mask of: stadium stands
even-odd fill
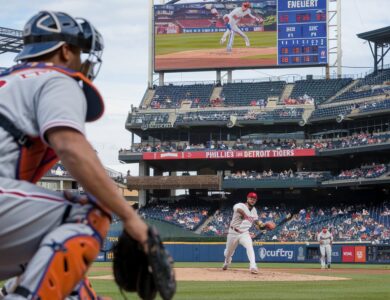
[[[352,78],[347,78],[343,79],[330,79],[308,80],[299,80],[295,82],[294,87],[290,96],[290,98],[297,99],[302,97],[309,96],[314,99],[316,104],[321,104],[334,95],[343,88],[352,82]]]
[[[177,23],[181,28],[206,28],[211,26],[212,24],[210,20],[208,19],[204,19],[188,20],[182,19],[184,20],[178,20]]]
[[[155,93],[150,106],[155,109],[172,108],[180,108],[182,100],[187,100],[192,101],[192,107],[205,107],[210,105],[210,97],[211,97],[214,85],[210,84],[195,84],[193,85],[175,85],[157,86],[155,89]]]
[[[278,230],[270,232],[262,232],[258,233],[257,239],[288,242],[289,241],[316,241],[318,233],[324,225],[329,227],[333,234],[335,241],[368,241],[386,243],[390,243],[390,212],[388,202],[384,202],[379,205],[370,207],[363,204],[327,207],[307,207],[301,208],[297,214],[287,223]],[[205,226],[200,230],[200,234],[206,236],[226,236],[233,213],[233,203],[230,207],[225,205],[214,212],[210,207],[203,206],[158,205],[140,209],[140,215],[147,219],[150,218],[166,222],[172,224],[190,231],[194,231],[204,223]],[[257,207],[259,218],[262,222],[273,221],[277,223],[281,220],[285,218],[292,208],[270,207]],[[113,224],[110,230],[114,230],[117,224]],[[253,226],[251,232],[257,232]],[[204,222],[208,219],[207,223]]]
[[[389,93],[389,87],[387,86],[390,81],[390,69],[386,69],[382,70],[379,70],[377,74],[372,73],[361,79],[355,84],[352,88],[335,98],[332,102],[338,102],[375,96]]]
[[[148,143],[134,144],[129,151],[132,152],[166,152],[189,151],[223,150],[260,150],[283,149],[316,149],[320,151],[325,151],[371,145],[381,144],[390,142],[390,132],[381,132],[371,133],[361,132],[353,134],[354,135],[330,139],[319,139],[297,140],[292,139],[260,140],[255,139],[247,141],[235,140],[237,141],[208,141],[203,144],[192,145],[185,142],[179,142],[169,141],[158,143],[151,145]]]
[[[143,114],[130,115],[127,121],[127,123],[131,124],[133,126],[142,127],[140,128],[164,127],[166,127],[172,125],[168,123],[169,115],[168,113],[147,113]]]
[[[155,205],[157,206],[146,207],[139,210],[140,215],[145,218],[150,218],[158,220],[167,222],[184,228],[192,231],[196,230],[201,223],[208,217],[208,213],[211,208],[199,206],[168,205]]]
[[[249,106],[255,103],[262,102],[266,101],[269,97],[276,97],[280,98],[284,88],[287,82],[281,81],[272,81],[268,82],[241,83],[228,83],[223,86],[222,92],[222,96],[225,100],[224,101],[225,105],[230,106]]]
[[[376,178],[381,176],[387,172],[388,168],[388,166],[384,164],[373,164],[371,165],[366,165],[359,168],[357,168],[349,170],[345,170],[341,171],[341,173],[335,177],[333,178],[337,180],[356,179],[362,178],[371,179]]]
[[[338,116],[342,115],[344,116],[350,114],[353,109],[355,108],[355,104],[349,104],[345,105],[331,106],[326,107],[322,107],[315,110],[312,114],[310,118],[310,122],[311,121],[318,119],[335,118]]]

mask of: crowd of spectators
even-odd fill
[[[368,241],[374,243],[390,243],[390,213],[386,203],[379,214],[382,218],[387,218],[385,223],[378,222],[373,215],[374,207],[369,209],[363,205],[354,205],[326,208],[315,208],[313,207],[303,208],[284,226],[279,231],[270,233],[263,232],[257,236],[257,239],[283,242],[298,241],[317,241],[317,235],[323,226],[328,226],[334,237],[334,241]],[[232,207],[219,210],[215,213],[213,220],[203,228],[202,233],[209,236],[223,236],[227,234],[232,214]],[[272,219],[276,223],[285,217],[289,210],[283,209],[279,207],[263,207],[258,209],[259,217],[264,223]],[[251,232],[256,231],[252,227]]]
[[[335,139],[309,139],[305,140],[285,139],[271,139],[269,140],[253,139],[246,141],[238,139],[235,141],[208,141],[205,143],[195,144],[191,144],[187,142],[164,142],[151,145],[147,143],[135,144],[130,149],[131,152],[167,152],[190,151],[228,150],[256,150],[289,149],[316,149],[320,151],[348,148],[386,143],[390,142],[390,132],[375,133],[361,132],[350,136],[334,138]],[[121,153],[125,149],[121,149]]]
[[[245,170],[232,172],[224,177],[224,179],[252,179],[256,180],[267,179],[273,179],[277,180],[282,179],[287,179],[291,178],[304,179],[310,178],[319,179],[327,178],[327,172],[295,172],[291,169],[278,172],[274,172],[272,169],[261,171],[250,170],[244,171]]]
[[[139,210],[140,215],[144,218],[150,218],[174,224],[188,230],[194,231],[208,216],[208,212],[209,208],[205,207],[195,206],[164,205],[155,205],[157,206],[144,207]]]
[[[315,101],[314,98],[306,94],[302,95],[304,96],[300,96],[296,98],[288,98],[283,100],[282,104],[287,105],[314,105]]]
[[[349,170],[342,170],[340,174],[335,177],[334,179],[341,180],[360,179],[359,178],[371,179],[376,178],[381,176],[387,172],[388,168],[385,164],[377,164],[373,163],[372,165],[364,165],[359,168],[357,168]]]
[[[270,241],[288,242],[293,241],[317,241],[317,235],[323,226],[327,226],[332,233],[335,241],[366,241],[374,243],[390,243],[390,207],[388,201],[379,205],[368,207],[364,204],[344,205],[329,207],[306,207],[299,210],[292,207],[287,208],[284,204],[277,206],[269,206],[257,207],[259,218],[262,222],[272,221],[277,224],[291,212],[296,212],[292,219],[277,230],[269,232],[265,231],[259,232],[253,227],[249,230],[257,235],[256,239]],[[200,227],[199,234],[207,236],[226,236],[228,232],[230,223],[233,213],[232,204],[223,206],[216,210],[204,204],[200,206],[183,205],[177,204],[159,204],[139,209],[140,215],[144,218],[151,218],[170,223],[188,230],[194,231]]]

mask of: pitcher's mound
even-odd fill
[[[267,269],[264,270],[260,269],[258,274],[251,274],[248,269],[231,269],[224,271],[219,268],[175,268],[176,279],[179,281],[320,281],[343,280],[348,280],[348,278],[329,276],[329,271],[324,270],[323,275],[312,275],[283,272],[278,272]],[[95,276],[89,278],[91,279],[104,279],[109,280],[113,279],[113,275],[107,275],[103,276]]]

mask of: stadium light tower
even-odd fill
[[[22,32],[23,31],[2,27],[0,27],[0,54],[6,53],[8,52],[15,53],[19,53],[21,50],[23,45]],[[5,69],[0,66],[0,72]]]
[[[341,35],[341,0],[328,0],[328,40],[329,44],[328,53],[328,64],[326,68],[326,77],[329,78],[330,76],[330,68],[336,68],[337,77],[340,78],[342,75],[342,58]]]
[[[7,53],[5,52],[19,53],[21,50],[23,45],[22,32],[21,30],[17,30],[3,27],[0,27],[0,54]]]

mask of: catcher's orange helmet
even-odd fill
[[[242,7],[249,8],[251,8],[251,3],[247,1],[248,2],[243,2],[242,5]]]

